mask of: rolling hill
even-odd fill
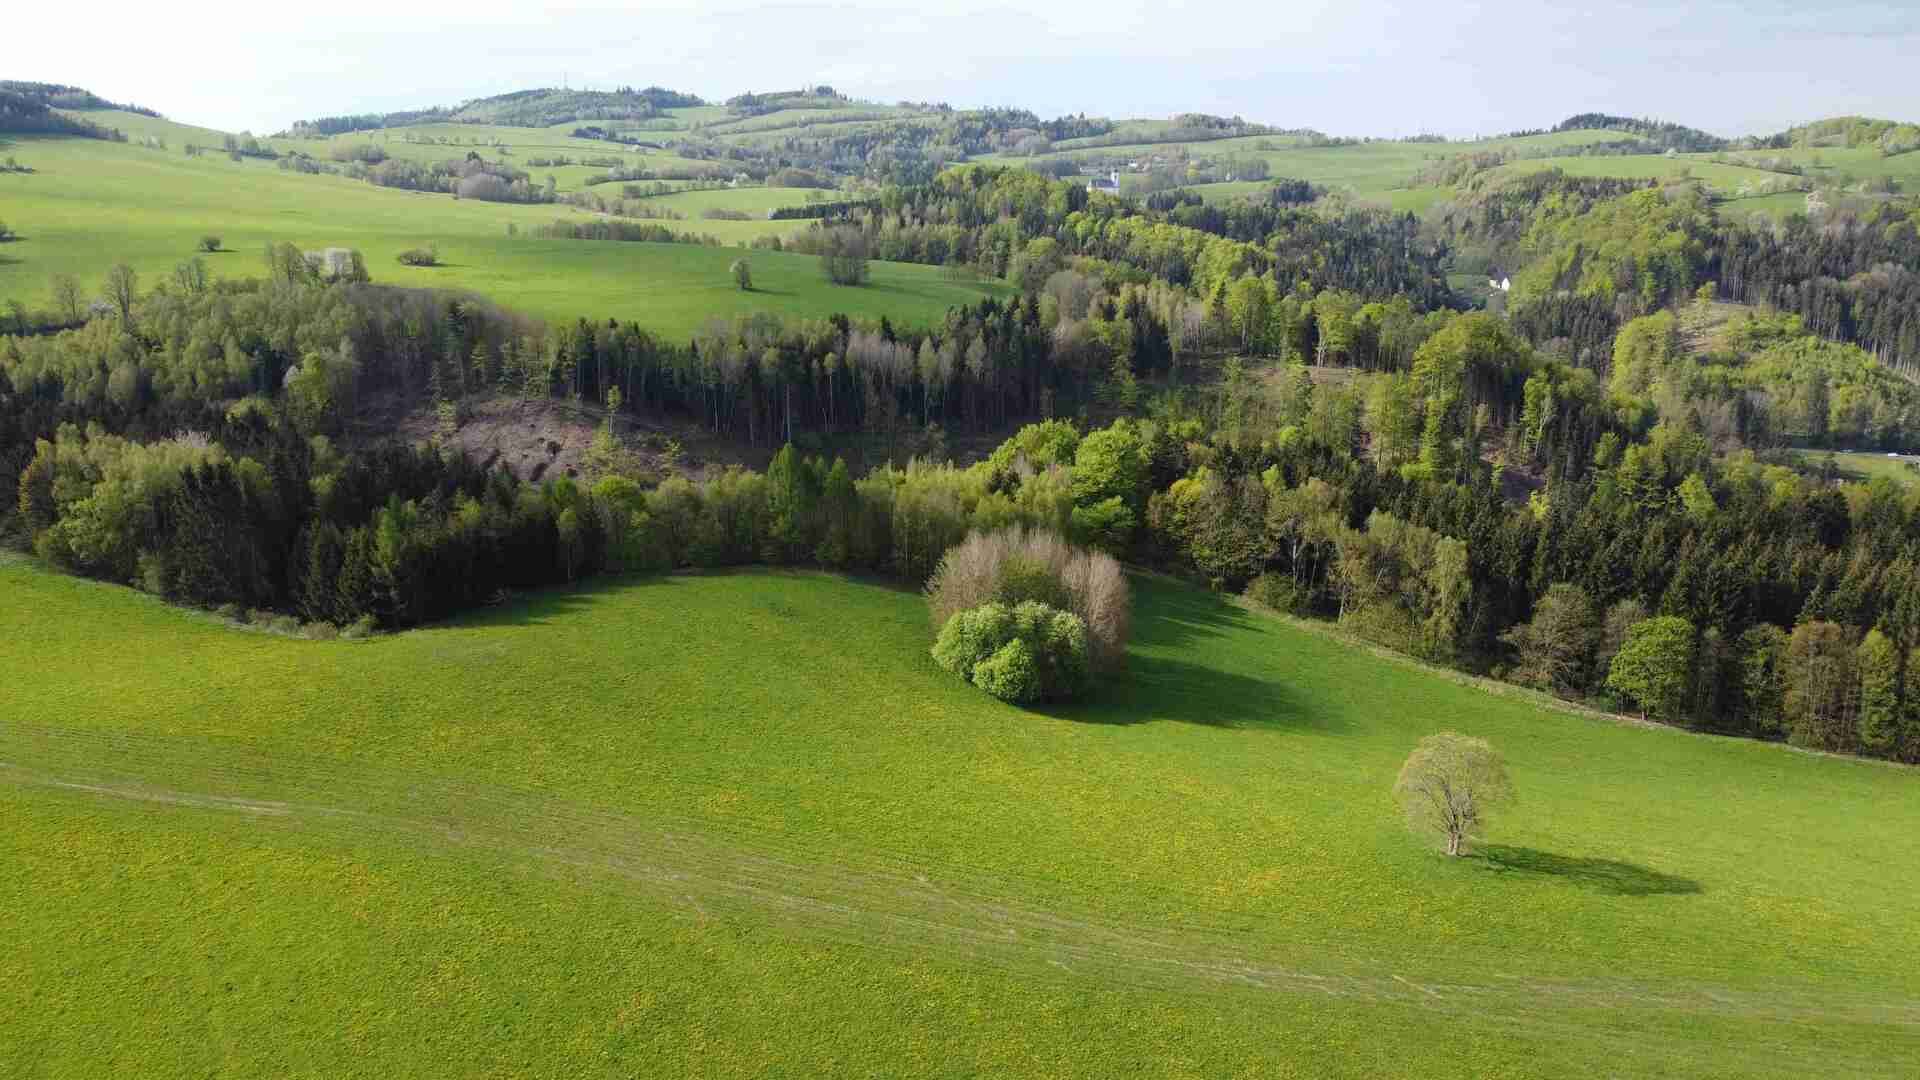
[[[1183,587],[1141,578],[1129,674],[1089,704],[1035,713],[1001,705],[942,675],[925,655],[924,607],[917,595],[815,574],[748,573],[641,580],[539,595],[454,624],[363,643],[310,643],[233,629],[126,591],[55,576],[16,561],[0,564],[0,630],[17,646],[0,655],[0,796],[7,813],[0,898],[21,932],[4,960],[5,1058],[49,1078],[114,1072],[137,1052],[144,1074],[385,1071],[430,1076],[522,1069],[576,1074],[838,1072],[1381,1076],[1893,1075],[1920,1066],[1910,873],[1920,860],[1909,770],[1592,719],[1397,662]],[[1400,759],[1420,736],[1447,726],[1491,739],[1509,755],[1523,801],[1472,859],[1444,861],[1404,834],[1387,794]]]

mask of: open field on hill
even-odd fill
[[[0,297],[43,306],[54,273],[72,273],[91,292],[114,262],[126,261],[152,283],[195,254],[195,243],[205,233],[222,237],[226,251],[205,258],[216,276],[259,276],[261,248],[268,242],[289,241],[306,248],[341,246],[361,249],[377,282],[473,289],[511,307],[552,319],[629,318],[661,333],[686,334],[712,318],[759,310],[818,317],[837,312],[909,322],[929,321],[1000,287],[956,278],[933,266],[874,263],[871,284],[860,289],[831,287],[808,256],[753,252],[756,293],[738,293],[725,271],[739,250],[678,245],[533,239],[525,231],[557,220],[588,220],[584,212],[563,206],[490,203],[380,187],[339,176],[302,176],[254,159],[235,163],[218,153],[185,158],[176,139],[168,151],[77,138],[19,139],[0,147],[36,172],[0,175],[0,215],[22,238],[0,249]],[[714,221],[690,213],[687,221],[663,222],[676,231],[715,235],[728,244],[803,227],[805,222]],[[400,250],[437,243],[445,266],[406,268],[394,260]],[[756,189],[752,199],[804,199],[804,191]]]
[[[1708,155],[1600,155],[1557,157],[1521,160],[1502,167],[1502,171],[1509,175],[1521,175],[1556,168],[1572,176],[1667,180],[1694,179],[1701,181],[1712,191],[1724,194],[1735,192],[1744,184],[1759,184],[1779,175],[1764,170],[1714,162]]]
[[[258,634],[14,559],[0,563],[0,744],[0,904],[13,925],[0,956],[0,1073],[32,1075],[628,1075],[1907,1076],[1920,1066],[1920,928],[1910,916],[1920,852],[1920,804],[1911,770],[1598,720],[1464,684],[1159,580],[1139,580],[1130,672],[1083,706],[1033,713],[1001,705],[940,673],[926,655],[925,607],[915,594],[819,575],[763,572],[640,580],[531,596],[453,624],[368,642],[311,643]],[[1403,832],[1387,791],[1415,741],[1446,727],[1489,738],[1510,758],[1522,807],[1469,860],[1442,860]]]
[[[1247,136],[1206,142],[1122,145],[1075,149],[1076,141],[1060,144],[1054,155],[1084,161],[1125,157],[1150,160],[1180,147],[1193,157],[1253,156],[1267,161],[1272,176],[1303,179],[1398,209],[1419,212],[1451,193],[1449,188],[1413,185],[1416,174],[1435,163],[1464,153],[1519,148],[1535,150],[1577,146],[1620,137],[1614,132],[1595,130],[1452,143],[1372,142],[1341,146],[1311,146],[1296,138],[1284,136]],[[1194,189],[1210,199],[1253,192],[1263,185],[1237,182],[1230,184],[1198,185]]]
[[[758,224],[767,235],[784,235],[808,227],[809,221],[792,219],[773,221],[766,220],[767,211],[779,208],[806,205],[811,194],[823,201],[835,201],[849,198],[848,194],[836,190],[780,187],[744,186],[736,188],[716,188],[688,191],[649,198],[649,205],[668,208],[686,215],[686,228],[696,232],[710,224],[733,225]],[[701,214],[709,209],[747,213],[753,216],[753,222],[726,222],[703,218]]]
[[[1806,468],[1817,470],[1831,457],[1837,475],[1850,482],[1865,482],[1878,477],[1886,477],[1902,484],[1920,484],[1920,455],[1889,457],[1883,452],[1831,452],[1815,450],[1796,451],[1795,455]]]

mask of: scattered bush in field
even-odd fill
[[[397,257],[397,261],[404,265],[429,267],[438,265],[437,249],[430,246],[425,248],[415,248],[402,251]]]
[[[1013,606],[993,601],[952,616],[943,627],[932,651],[937,664],[1002,700],[1017,703],[1071,699],[1086,690],[1090,676],[1088,640],[1085,623],[1073,613],[1030,600]]]
[[[215,253],[221,250],[223,241],[220,236],[209,234],[200,238],[197,245],[198,250],[207,253]]]
[[[376,630],[378,625],[375,617],[369,614],[361,616],[347,626],[341,631],[340,636],[346,639],[362,639],[372,636]]]
[[[1122,666],[1130,625],[1130,596],[1122,570],[1111,556],[1075,547],[1053,532],[1017,526],[992,532],[975,532],[946,552],[929,581],[927,591],[931,619],[938,632],[957,614],[994,601],[1006,605],[1035,601],[1068,610],[1080,618],[1087,630],[1092,666],[1097,670],[1113,670]]]
[[[1405,763],[1393,790],[1413,830],[1438,835],[1444,843],[1446,855],[1463,855],[1469,833],[1486,822],[1492,809],[1511,801],[1514,792],[1503,760],[1487,741],[1448,731],[1425,737]]]
[[[734,261],[730,267],[730,273],[737,288],[742,291],[751,291],[753,287],[749,262],[743,258]]]

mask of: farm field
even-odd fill
[[[11,919],[0,958],[0,1075],[596,1075],[1899,1076],[1920,1068],[1920,928],[1910,916],[1920,859],[1920,810],[1912,770],[1591,719],[1393,661],[1161,579],[1138,579],[1130,672],[1083,705],[1034,713],[1002,705],[937,671],[918,595],[821,574],[765,572],[642,579],[534,595],[451,624],[367,642],[303,642],[234,629],[130,591],[55,575],[14,557],[0,562],[0,865],[0,906]],[[1415,741],[1447,727],[1491,739],[1510,759],[1521,803],[1472,859],[1442,860],[1403,831],[1387,792]]]
[[[0,250],[0,298],[44,305],[53,273],[72,273],[92,292],[114,262],[127,261],[151,284],[191,257],[202,234],[219,235],[227,251],[205,257],[215,276],[258,276],[263,245],[286,240],[307,248],[342,246],[361,249],[376,282],[472,289],[517,309],[551,319],[620,317],[665,334],[688,334],[712,318],[759,310],[822,317],[835,312],[923,323],[999,289],[1000,285],[958,280],[931,266],[874,263],[869,286],[842,289],[825,283],[813,258],[762,251],[751,254],[757,292],[738,293],[726,273],[738,250],[684,245],[534,239],[525,231],[558,220],[588,221],[586,213],[566,206],[499,204],[384,188],[339,176],[300,175],[254,159],[236,163],[217,152],[187,159],[174,137],[167,152],[93,140],[20,138],[0,147],[36,172],[0,175],[0,215],[22,238]],[[676,231],[715,235],[728,245],[804,227],[804,222],[705,220],[690,212],[688,221],[662,222]],[[445,265],[429,269],[397,265],[399,251],[435,243]],[[790,189],[752,189],[750,200],[805,198]]]

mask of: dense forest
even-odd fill
[[[1730,220],[1693,184],[1658,189],[1641,182],[1574,178],[1550,170],[1488,185],[1435,212],[1442,240],[1483,264],[1515,268],[1510,309],[1516,324],[1535,342],[1559,341],[1558,350],[1590,366],[1601,366],[1621,325],[1626,320],[1702,296],[1793,312],[1814,332],[1835,341],[1857,344],[1896,370],[1920,375],[1920,230],[1920,210],[1904,200],[1879,202],[1861,214],[1831,214],[1818,222],[1798,214],[1775,226]]]

